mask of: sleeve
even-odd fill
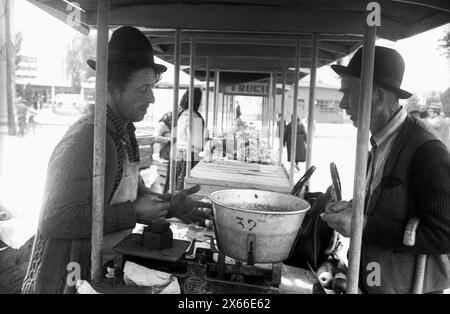
[[[91,236],[92,220],[92,193],[93,151],[92,147],[93,129],[71,140],[67,140],[59,144],[52,156],[48,168],[47,179],[43,205],[39,225],[42,233],[47,236],[55,238],[68,239],[87,238]],[[104,206],[104,234],[134,228],[136,221],[135,210],[130,202]],[[105,197],[105,204],[108,198]]]
[[[368,217],[364,234],[365,240],[369,242],[405,251],[409,251],[419,254],[444,254],[450,252],[450,155],[445,146],[439,141],[432,141],[424,144],[417,149],[412,159],[410,168],[409,181],[416,208],[416,214],[420,221],[416,234],[416,244],[412,247],[405,247],[402,242],[405,226],[405,222],[394,221],[383,219],[379,217]]]
[[[157,126],[156,132],[157,136],[167,136],[168,133],[170,137],[170,130],[165,123],[161,122],[159,122]]]
[[[307,133],[304,125],[302,124],[304,123],[300,123],[301,132],[302,136],[303,134],[305,138],[305,142],[307,142]]]

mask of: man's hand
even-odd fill
[[[351,233],[352,206],[352,202],[342,201],[337,202],[329,202],[326,207],[325,212],[320,215],[323,221],[325,221],[329,226],[345,237],[350,237]]]
[[[169,207],[169,203],[161,200],[157,197],[153,195],[147,194],[143,194],[145,195],[140,196],[137,200],[133,202],[133,206],[135,210],[138,223],[143,223],[145,224],[153,220],[163,219],[167,216]]]
[[[193,211],[198,208],[212,208],[212,205],[209,203],[193,200],[189,195],[197,193],[200,189],[200,185],[196,185],[188,189],[178,191],[172,194],[166,194],[158,196],[162,200],[168,201],[170,205],[168,217],[175,217],[180,218],[188,216]],[[201,215],[201,213],[198,214]]]

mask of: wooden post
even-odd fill
[[[91,279],[93,283],[101,283],[103,276],[102,253],[103,234],[104,200],[105,165],[106,135],[106,121],[107,91],[108,56],[109,20],[109,0],[99,0],[97,3],[97,30],[96,83],[96,104],[94,114],[94,145],[93,168],[93,203],[92,228]]]
[[[274,139],[276,135],[277,124],[276,117],[276,88],[277,76],[277,72],[273,72],[272,89],[272,95],[273,99],[272,101],[273,105],[272,110],[272,122],[271,120],[272,129],[271,142],[272,156],[274,156],[274,149],[275,151],[274,144]]]
[[[262,97],[261,110],[261,137],[265,137],[265,120],[266,102],[266,96],[264,96]]]
[[[225,108],[225,93],[222,93],[221,111],[221,133],[222,137],[224,133],[224,124]]]
[[[171,131],[171,139],[170,164],[170,176],[169,189],[170,193],[175,192],[176,186],[176,177],[177,151],[177,121],[178,113],[179,91],[180,62],[181,42],[181,30],[177,29],[175,32],[174,62],[174,79],[173,102]]]
[[[226,133],[228,132],[229,118],[229,96],[227,93],[225,96],[225,108],[224,115],[225,113],[224,132]]]
[[[300,39],[297,39],[296,51],[295,64],[295,78],[294,85],[293,106],[293,110],[291,122],[292,124],[291,139],[291,155],[290,182],[292,186],[294,183],[294,175],[296,151],[297,127],[297,109],[298,95],[299,81],[300,59]]]
[[[316,77],[317,70],[318,48],[318,35],[313,33],[312,40],[312,57],[311,64],[310,83],[309,98],[308,121],[307,136],[308,136],[306,156],[306,170],[311,167],[312,159],[312,153],[314,133],[314,121],[315,99]]]
[[[283,63],[282,84],[282,90],[281,109],[281,113],[280,130],[279,161],[279,165],[283,164],[282,163],[283,146],[284,134],[285,131],[284,126],[284,122],[285,118],[284,114],[285,108],[285,97],[286,77],[286,60],[284,60]]]
[[[11,32],[10,0],[5,0],[4,5],[5,32],[6,51],[6,89],[7,113],[8,135],[16,135],[15,110],[15,73],[13,55],[13,46]]]
[[[205,134],[208,135],[208,131],[209,115],[209,97],[210,77],[210,57],[207,57],[206,62],[206,90],[205,95],[206,99],[205,106],[206,107],[205,114],[205,125],[206,131],[205,129]]]
[[[192,156],[193,148],[192,150],[193,136],[193,118],[194,96],[194,89],[195,67],[195,36],[192,36],[191,40],[190,63],[190,76],[189,99],[189,109],[188,116],[189,114],[188,123],[188,143],[186,161],[187,159],[186,174],[186,178],[190,177],[191,168],[192,164]]]
[[[218,126],[217,128],[218,118],[218,103],[219,91],[220,73],[217,69],[215,72],[215,77],[214,96],[214,100],[213,119],[213,132],[215,138],[217,136]]]
[[[349,262],[347,294],[358,294],[358,283],[359,275],[364,213],[365,194],[369,136],[373,79],[375,51],[376,27],[366,25],[364,40],[361,75],[360,100],[360,106],[358,114],[358,122],[357,141],[353,201],[350,244],[349,251]]]

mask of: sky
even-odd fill
[[[442,55],[442,50],[438,49],[439,44],[438,40],[443,37],[445,30],[450,30],[450,23],[443,26],[415,36],[396,42],[384,40],[378,40],[376,44],[397,49],[404,58],[406,66],[402,88],[422,96],[423,93],[434,90],[444,92],[450,85],[450,61]],[[24,37],[22,53],[38,56],[49,76],[59,75],[60,70],[55,65],[55,59],[62,58],[65,49],[73,37],[79,35],[79,33],[55,18],[42,11],[27,1],[17,0],[15,4],[15,14],[14,21],[16,31],[22,31]],[[339,84],[338,78],[327,65],[318,70],[318,80],[334,84]]]

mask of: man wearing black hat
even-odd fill
[[[145,186],[139,174],[138,163],[140,159],[133,123],[143,120],[149,106],[155,101],[152,89],[167,67],[155,63],[151,44],[146,36],[134,27],[121,27],[113,33],[108,48],[108,86],[105,174],[104,239],[102,250],[105,263],[109,261],[112,247],[130,234],[137,222],[144,223],[166,217],[187,214],[193,207],[193,203],[187,196],[188,192],[180,192],[175,197],[164,195],[164,201],[150,192]],[[90,243],[92,223],[92,191],[94,119],[91,112],[78,121],[71,127],[57,146],[49,162],[46,186],[41,214],[30,263],[22,288],[24,293],[73,293],[77,279],[90,279]],[[88,59],[88,65],[95,69],[95,61]]]
[[[450,156],[445,146],[431,129],[419,120],[407,114],[406,110],[399,105],[399,99],[409,98],[412,94],[400,89],[404,71],[404,63],[402,57],[394,50],[383,47],[375,47],[373,88],[370,126],[372,147],[368,164],[360,278],[360,288],[366,293],[410,293],[412,289],[417,255],[426,254],[427,258],[423,292],[428,293],[441,291],[450,287]],[[339,106],[347,112],[356,127],[359,116],[359,98],[362,49],[356,52],[347,67],[336,65],[332,66],[333,70],[342,77],[341,90],[344,94]],[[330,226],[346,237],[350,236],[352,210],[350,202],[342,201],[329,203],[322,218]],[[414,247],[407,247],[402,242],[406,224],[412,216],[420,219]]]

